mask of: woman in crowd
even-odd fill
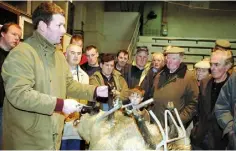
[[[161,71],[165,64],[165,59],[163,54],[159,52],[156,52],[152,54],[152,69],[151,69],[154,74],[154,76]]]

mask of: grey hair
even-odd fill
[[[219,50],[215,50],[217,51],[212,52],[211,56],[218,54],[221,55],[221,56],[224,61],[224,65],[229,66],[231,68],[233,64],[232,59],[233,61],[233,56],[231,51],[229,50],[225,51]]]

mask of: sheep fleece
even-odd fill
[[[92,150],[149,150],[148,146],[146,145],[142,136],[133,118],[128,117],[123,115],[121,111],[116,111],[112,120],[107,120],[107,118],[106,118],[102,120],[98,120],[100,116],[105,113],[101,110],[98,114],[94,115],[85,114],[81,117],[80,122],[77,126],[77,129],[79,134],[86,142],[90,143],[89,149]],[[162,138],[162,137],[158,128],[154,125],[147,122],[145,122],[146,126],[147,126],[150,133],[151,134],[150,139],[157,144],[161,142]]]

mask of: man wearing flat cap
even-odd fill
[[[192,130],[191,135],[191,140],[193,149],[204,150],[224,150],[227,145],[227,138],[223,137],[223,131],[218,124],[214,112],[215,104],[220,92],[222,86],[223,86],[230,76],[228,72],[232,65],[231,60],[231,55],[229,51],[216,50],[212,54],[210,58],[211,70],[211,76],[201,81],[200,86],[199,92],[198,107],[198,121]]]
[[[200,82],[204,79],[209,77],[210,75],[210,63],[209,58],[205,58],[205,59],[198,62],[194,65],[195,69],[196,73],[195,71],[198,86],[200,89]],[[190,130],[188,131],[187,132],[191,133],[191,128],[192,130],[193,126],[195,126],[198,121],[199,117],[198,112],[194,115],[193,119],[193,123],[191,124],[194,124],[190,126],[187,130]],[[207,59],[209,60],[206,60]],[[197,108],[198,110],[198,107]]]
[[[155,77],[154,82],[154,95],[153,93],[154,103],[151,108],[154,113],[160,121],[163,126],[164,124],[164,110],[167,109],[167,105],[169,102],[173,102],[174,106],[178,111],[183,124],[187,127],[189,123],[192,119],[194,113],[196,113],[196,109],[198,93],[199,92],[196,79],[193,72],[187,70],[187,66],[182,62],[184,57],[184,49],[177,47],[172,47],[166,51],[166,55],[167,63],[163,70],[160,74]]]
[[[230,50],[231,46],[230,42],[228,40],[222,39],[218,39],[217,41],[216,39],[215,46],[213,49],[213,51],[218,50],[223,50],[221,51]]]

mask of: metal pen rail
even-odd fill
[[[170,111],[171,110],[165,110],[164,114],[165,122],[165,131],[160,122],[155,115],[151,109],[149,112],[150,114],[154,120],[157,124],[161,133],[163,139],[160,143],[156,145],[156,150],[158,150],[163,146],[165,151],[167,151],[168,150],[167,145],[168,143],[176,141],[184,138],[185,140],[185,145],[187,144],[186,131],[181,120],[178,112],[176,108],[174,108],[174,111],[177,118],[178,122],[180,126],[180,128],[177,124],[177,123],[172,114]],[[178,132],[178,137],[176,138],[169,139],[168,136],[168,128],[167,130],[168,124],[168,115],[170,116]],[[181,129],[182,131],[184,133],[181,133]]]

